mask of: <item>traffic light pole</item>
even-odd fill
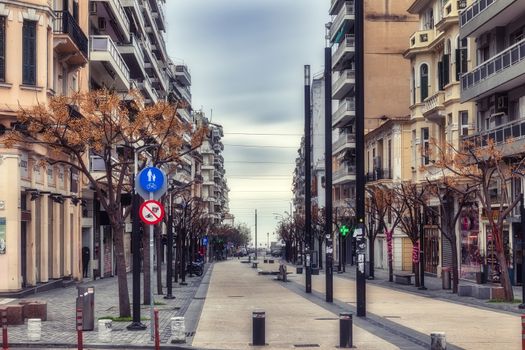
[[[366,317],[366,296],[365,261],[366,241],[364,233],[365,213],[365,193],[364,150],[364,123],[365,119],[364,90],[364,0],[359,0],[355,2],[355,77],[356,85],[355,92],[356,116],[355,120],[356,132],[356,212],[358,235],[356,235],[357,252],[356,281],[357,317]]]

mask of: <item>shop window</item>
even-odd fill
[[[460,277],[465,279],[476,280],[476,272],[481,272],[481,265],[484,263],[483,258],[479,248],[479,217],[478,206],[475,204],[463,207],[459,221],[461,236],[461,256]]]

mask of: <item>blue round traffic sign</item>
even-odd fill
[[[165,179],[164,173],[158,168],[154,167],[147,167],[142,170],[139,175],[139,183],[142,189],[148,192],[155,192],[161,189],[164,183]]]

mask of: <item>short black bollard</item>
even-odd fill
[[[266,345],[265,342],[265,311],[260,309],[256,309],[256,310],[252,312],[253,327],[252,334],[252,345],[257,346],[261,346]]]
[[[353,348],[353,324],[352,313],[348,312],[341,312],[339,315],[340,341],[339,348]]]

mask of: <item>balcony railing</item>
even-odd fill
[[[67,34],[73,41],[78,48],[87,59],[88,56],[88,39],[83,31],[73,17],[68,11],[55,11],[55,15],[56,17],[53,26],[53,32],[56,34]]]
[[[350,69],[343,71],[339,78],[336,80],[332,86],[332,91],[335,92],[339,90],[343,85],[346,81],[348,79],[355,79],[355,70],[351,69]]]
[[[114,9],[116,11],[115,15],[122,23],[124,27],[124,30],[129,33],[130,28],[130,24],[125,10],[120,1],[116,0],[110,0],[111,5]]]
[[[444,101],[444,92],[442,91],[438,91],[438,92],[431,96],[430,96],[424,100],[424,105],[423,110],[422,110],[424,114],[430,111],[434,110],[438,108],[443,107]]]
[[[330,36],[332,39],[337,32],[345,17],[350,15],[354,15],[355,13],[354,1],[346,1],[342,9],[335,18],[330,28]]]
[[[372,181],[376,181],[386,179],[392,179],[392,173],[391,169],[385,169],[376,168],[374,171],[367,173],[366,176],[367,181],[371,182]]]
[[[346,134],[341,134],[337,140],[333,143],[332,148],[335,151],[344,146],[345,144],[350,143],[355,143],[355,134],[348,134],[344,133]]]
[[[341,58],[344,54],[344,52],[348,49],[354,49],[355,47],[355,36],[351,34],[346,34],[344,39],[339,45],[333,56],[333,63],[336,64]]]
[[[464,138],[465,144],[467,147],[482,148],[487,146],[490,139],[497,145],[503,144],[509,142],[513,140],[521,139],[525,137],[525,119],[522,118],[486,131],[483,131],[475,135]]]
[[[334,179],[339,179],[345,176],[350,175],[355,175],[356,173],[356,166],[354,165],[345,165],[347,166],[342,166],[342,167],[335,171],[334,171],[333,175]]]
[[[486,61],[476,67],[471,71],[465,74],[461,77],[462,85],[462,89],[465,90],[472,87],[506,69],[522,61],[525,57],[525,38],[519,42],[513,45]]]
[[[188,69],[186,65],[179,65],[175,66],[175,75],[180,77],[180,78],[184,80],[185,85],[190,85],[191,83],[191,76]]]
[[[129,82],[130,74],[129,69],[125,62],[119,53],[117,48],[115,44],[108,35],[92,35],[90,42],[91,51],[96,52],[108,52],[115,62],[117,66],[123,73]]]
[[[353,98],[346,98],[348,99],[344,99],[342,103],[340,102],[339,106],[336,111],[333,115],[333,121],[334,123],[340,120],[346,113],[351,111],[355,111],[355,99]]]
[[[475,18],[481,13],[486,10],[490,6],[498,0],[477,0],[472,3],[469,7],[462,11],[460,18],[460,26],[462,27],[469,22]]]

